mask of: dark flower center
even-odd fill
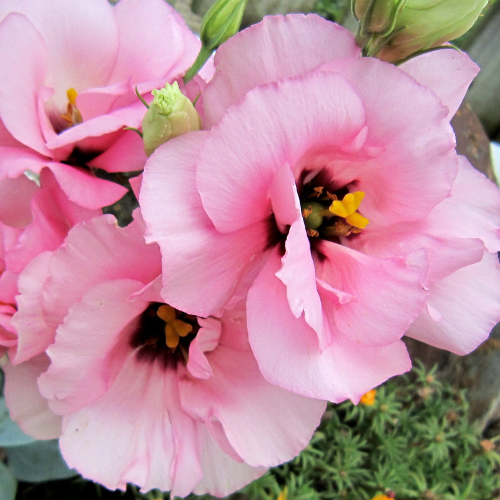
[[[200,328],[196,317],[179,311],[166,304],[152,302],[139,318],[138,325],[130,340],[131,347],[136,350],[137,360],[150,363],[159,362],[163,368],[176,368],[178,363],[187,364],[190,344],[198,332]]]

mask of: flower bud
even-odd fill
[[[200,38],[204,47],[212,51],[238,32],[240,27],[247,0],[216,0],[205,16],[200,29]]]
[[[152,91],[154,98],[142,121],[144,148],[147,156],[150,156],[159,146],[167,141],[185,133],[201,129],[201,121],[199,116],[192,103],[180,90],[177,81],[170,85],[166,84],[165,88],[158,90],[156,89]]]
[[[405,0],[357,0],[355,7],[355,11],[356,15],[361,21],[360,31],[365,35],[378,34],[384,37],[393,31],[397,16],[401,8],[405,5]]]
[[[358,33],[358,42],[364,44],[366,55],[375,55],[380,59],[392,62],[399,61],[417,52],[439,46],[462,35],[473,26],[488,0],[354,0],[354,11],[360,22],[360,27]]]

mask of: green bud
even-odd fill
[[[222,44],[239,31],[245,8],[248,0],[216,0],[204,17],[200,29],[200,37],[202,44],[201,49],[195,61],[186,73],[183,80],[186,85],[201,69],[214,51]]]
[[[204,18],[200,30],[200,38],[204,47],[210,50],[214,50],[239,31],[244,11],[248,0],[216,0],[207,13]]]
[[[154,98],[142,121],[144,148],[147,156],[149,156],[162,144],[173,138],[191,131],[201,130],[201,121],[199,116],[192,103],[180,90],[177,81],[171,85],[166,84],[165,88],[158,90],[156,89],[152,91]]]
[[[358,0],[355,5],[355,11],[356,15],[361,21],[360,32],[364,35],[368,35],[377,34],[381,36],[388,36],[394,29],[397,16],[407,0]]]
[[[439,46],[460,36],[470,29],[489,0],[354,0],[354,11],[360,22],[357,40],[363,44],[366,55],[375,55],[380,59],[392,62],[400,61],[415,53]]]

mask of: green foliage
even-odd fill
[[[317,0],[314,7],[314,11],[321,16],[332,21],[342,24],[342,23],[350,11],[351,5],[350,0]]]
[[[427,500],[492,500],[500,498],[500,455],[495,449],[495,440],[484,440],[468,421],[468,405],[464,394],[437,380],[433,371],[427,372],[420,365],[408,375],[392,379],[378,389],[374,404],[369,406],[347,402],[329,406],[321,425],[307,448],[292,461],[274,469],[230,498],[237,500],[276,500],[284,487],[288,488],[287,500],[370,500],[378,494],[393,495],[396,500],[418,499]],[[192,495],[189,500],[200,498]],[[212,499],[205,495],[204,500]]]

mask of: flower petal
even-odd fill
[[[500,320],[500,267],[497,255],[486,253],[481,262],[462,268],[441,281],[431,288],[431,294],[428,300],[429,308],[425,308],[417,319],[411,326],[406,335],[439,348],[448,350],[459,355],[468,354],[487,338],[491,330]]]
[[[366,115],[367,134],[363,149],[352,157],[332,162],[336,176],[344,176],[346,171],[352,172],[353,191],[364,191],[365,196],[359,212],[371,221],[366,230],[378,226],[382,227],[405,220],[418,220],[428,215],[435,206],[448,196],[457,174],[458,162],[455,150],[455,136],[447,118],[448,110],[433,93],[393,65],[371,58],[350,58],[323,65],[322,70],[342,75],[361,99]],[[390,92],[387,84],[390,80]]]
[[[150,158],[146,164],[140,199],[140,203],[148,228],[147,241],[157,241],[162,251],[163,287],[161,294],[165,301],[180,310],[201,316],[208,316],[219,310],[227,301],[252,260],[267,244],[267,222],[258,223],[233,234],[222,234],[217,231],[205,213],[195,186],[196,161],[207,132],[194,132],[177,138],[160,147]]]
[[[14,138],[38,152],[45,155],[50,156],[40,129],[38,117],[37,102],[38,93],[45,84],[48,63],[45,42],[33,24],[24,16],[18,13],[10,13],[0,24],[0,80],[2,84],[2,92],[0,96],[0,116],[6,128]]]
[[[360,49],[356,44],[353,36],[345,29],[314,15],[266,16],[263,21],[235,35],[219,48],[215,57],[216,74],[204,93],[205,115],[205,128],[210,128],[221,119],[228,108],[240,102],[248,91],[256,86],[303,75],[315,69],[324,62],[344,57],[356,57],[360,55]],[[248,55],[242,59],[241,54]]]
[[[191,468],[189,475],[181,475],[185,480],[181,488],[171,494],[186,496],[203,476],[199,462],[194,421],[180,410],[176,373],[171,370],[164,371],[159,364],[144,364],[136,360],[135,353],[131,352],[123,364],[116,378],[105,394],[80,410],[63,419],[63,433],[60,439],[60,445],[63,456],[70,467],[74,467],[85,477],[89,477],[110,489],[125,489],[127,482],[142,485],[142,492],[152,489],[171,490],[177,474],[176,469],[186,460]]]
[[[279,254],[273,251],[249,292],[247,306],[249,339],[260,370],[267,381],[282,388],[305,396],[339,402],[347,398],[357,402],[364,393],[392,376],[402,373],[410,369],[411,364],[404,344],[400,341],[381,347],[374,347],[349,341],[344,337],[335,337],[331,345],[323,351],[320,351],[316,333],[305,323],[303,318],[296,319],[291,313],[286,296],[286,287],[274,275],[281,265]]]
[[[434,234],[438,233],[443,236],[467,238],[480,238],[485,244],[489,251],[500,251],[500,192],[496,186],[480,172],[473,168],[465,157],[459,155],[459,168],[457,178],[453,186],[450,197],[446,199],[436,207],[428,221]]]
[[[42,291],[46,281],[50,276],[49,263],[53,252],[47,251],[37,256],[28,264],[19,278],[19,288],[20,294],[17,298],[18,311],[13,317],[11,323],[17,331],[19,340],[15,357],[11,359],[14,364],[18,364],[44,352],[53,341],[55,332],[47,322],[43,308]]]
[[[144,226],[139,220],[135,220],[125,228],[119,228],[114,217],[110,215],[105,215],[77,225],[68,234],[65,244],[54,253],[50,263],[50,272],[51,278],[44,290],[44,308],[46,316],[52,325],[56,327],[62,323],[71,305],[81,300],[87,289],[103,281],[119,279],[130,279],[140,281],[146,286],[160,274],[160,263],[159,250],[156,245],[145,245],[143,238]]]
[[[120,138],[109,147],[106,151],[89,162],[87,166],[99,168],[111,173],[118,172],[122,172],[139,171],[143,169],[147,159],[144,150],[144,146],[142,138],[135,131],[127,131],[122,134]]]
[[[210,132],[201,152],[197,172],[197,184],[204,208],[217,229],[222,232],[235,231],[268,217],[271,213],[269,190],[275,172],[286,163],[290,164],[296,178],[301,174],[300,161],[312,150],[335,150],[347,142],[351,142],[365,125],[365,117],[362,103],[349,84],[340,76],[319,72],[308,76],[255,88],[248,92],[243,102],[230,108],[222,121]]]
[[[418,255],[405,258],[381,259],[373,258],[344,246],[329,242],[323,240],[317,251],[320,256],[316,260],[316,276],[333,288],[349,294],[351,299],[343,302],[335,297],[335,301],[330,300],[331,295],[324,292],[324,286],[319,289],[325,312],[332,328],[336,329],[339,335],[354,343],[381,346],[390,344],[401,338],[412,322],[416,319],[425,303],[428,293],[423,289],[422,282],[427,271],[426,262],[420,262]]]
[[[291,312],[297,319],[304,313],[305,322],[318,334],[320,349],[326,348],[332,342],[332,333],[322,309],[322,304],[316,286],[315,266],[311,254],[310,243],[307,236],[302,216],[291,225],[285,244],[286,252],[282,259],[282,268],[276,273],[276,277],[282,281],[287,287],[287,297]]]
[[[45,354],[40,355],[28,361],[15,366],[8,362],[2,367],[5,372],[5,397],[12,418],[25,433],[37,439],[45,440],[57,438],[61,435],[61,417],[55,414],[50,410],[46,399],[42,397],[38,390],[37,379],[41,373],[45,372],[51,362]]]
[[[61,187],[71,201],[89,209],[99,209],[115,202],[127,193],[127,189],[120,185],[94,176],[79,168],[60,163],[51,162],[47,165],[53,173]]]
[[[19,228],[27,226],[32,220],[31,205],[30,207],[32,197],[39,189],[36,183],[30,180],[26,176],[22,175],[14,179],[7,178],[0,181],[0,221],[5,224],[10,226]]]
[[[121,0],[113,9],[120,36],[120,47],[116,63],[111,80],[116,81],[130,77],[133,85],[142,82],[154,80],[165,76],[166,72],[173,76],[186,71],[194,61],[200,49],[200,43],[196,36],[189,30],[182,18],[173,8],[162,0]]]
[[[189,379],[180,382],[181,403],[183,408],[196,419],[201,419],[208,424],[213,420],[219,420],[233,449],[250,465],[271,466],[277,465],[294,457],[307,445],[324,412],[325,402],[302,397],[274,386],[265,381],[250,350],[240,350],[230,347],[226,347],[222,339],[218,349],[206,355],[213,370],[213,377],[204,381]],[[246,336],[246,323],[244,313],[225,311],[222,321],[224,336]],[[247,438],[255,435],[254,439]]]
[[[28,17],[42,35],[46,45],[49,63],[50,85],[55,89],[53,104],[58,109],[65,110],[68,100],[66,93],[68,89],[74,88],[78,93],[85,89],[104,85],[107,83],[115,62],[119,44],[117,28],[113,16],[113,9],[108,3],[97,0],[90,0],[83,2],[76,0],[49,0],[42,2],[16,2],[15,9]],[[20,70],[16,65],[16,73]]]
[[[412,58],[400,65],[398,67],[414,78],[422,85],[432,90],[449,110],[448,118],[450,121],[462,102],[468,88],[472,81],[478,73],[480,68],[472,61],[466,53],[453,48],[434,50]]]
[[[143,288],[144,284],[140,281],[121,279],[122,280],[105,281],[89,289],[81,299],[70,307],[63,324],[58,327],[54,343],[46,351],[51,361],[48,371],[39,378],[40,393],[50,401],[50,406],[54,413],[65,415],[75,412],[104,394],[113,383],[125,360],[130,349],[129,342],[130,332],[137,328],[137,322],[133,320],[147,308],[148,302],[139,297],[132,300],[128,300],[132,294]]]

